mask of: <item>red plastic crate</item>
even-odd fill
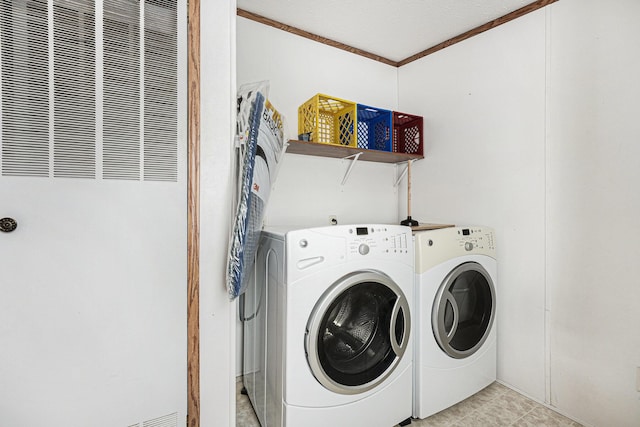
[[[423,117],[415,115],[393,111],[393,152],[419,155],[424,156],[423,125]]]

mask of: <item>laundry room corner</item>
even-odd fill
[[[315,155],[285,154],[265,217],[265,225],[304,228],[338,223],[396,223],[408,216],[420,222],[492,228],[496,244],[496,379],[493,390],[511,390],[572,419],[560,422],[599,426],[635,426],[640,416],[637,380],[640,337],[619,326],[640,324],[639,312],[634,305],[640,295],[631,278],[638,276],[633,245],[640,227],[635,220],[640,204],[634,183],[640,181],[635,161],[640,155],[635,139],[640,121],[636,120],[640,60],[631,53],[640,31],[632,19],[640,14],[640,6],[633,0],[603,2],[576,0],[527,2],[525,14],[496,26],[494,21],[472,37],[446,41],[443,49],[430,49],[397,67],[376,62],[240,16],[237,21],[237,84],[268,79],[271,99],[288,119],[289,139],[297,138],[297,107],[318,92],[401,111],[410,111],[424,118],[424,159],[411,163],[411,192],[402,171],[405,166],[369,163],[346,158],[323,158]]]
[[[414,163],[412,192],[413,217],[420,220],[468,225],[482,224],[496,229],[498,273],[498,379],[540,401],[545,401],[545,265],[545,192],[544,181],[545,159],[545,10],[540,10],[399,68],[400,108],[414,111],[424,116],[426,133],[425,160]]]

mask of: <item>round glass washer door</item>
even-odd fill
[[[409,342],[410,328],[410,314],[408,302],[403,292],[395,282],[381,272],[364,270],[343,277],[327,290],[317,303],[308,321],[305,340],[305,348],[309,365],[316,379],[326,388],[340,394],[359,394],[371,389],[382,382],[394,371],[402,357]]]
[[[462,359],[470,356],[479,350],[489,335],[494,320],[496,303],[494,284],[489,274],[478,262],[468,262],[460,265],[448,274],[437,292],[432,311],[432,326],[435,338],[441,349],[450,356],[457,359]]]

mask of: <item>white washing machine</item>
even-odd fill
[[[414,321],[416,332],[414,336],[414,402],[413,417],[425,418],[458,403],[492,383],[496,378],[496,296],[497,270],[494,232],[488,227],[455,227],[414,233],[416,261]]]
[[[412,414],[412,311],[414,280],[414,252],[410,227],[395,225],[340,225],[300,230],[268,229],[263,232],[256,262],[255,285],[247,291],[245,334],[245,386],[262,426],[348,427],[391,427],[404,421],[409,422]],[[264,330],[264,341],[259,337]]]

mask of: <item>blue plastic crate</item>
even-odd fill
[[[371,150],[392,151],[392,145],[393,115],[391,111],[361,104],[357,104],[357,147]]]

